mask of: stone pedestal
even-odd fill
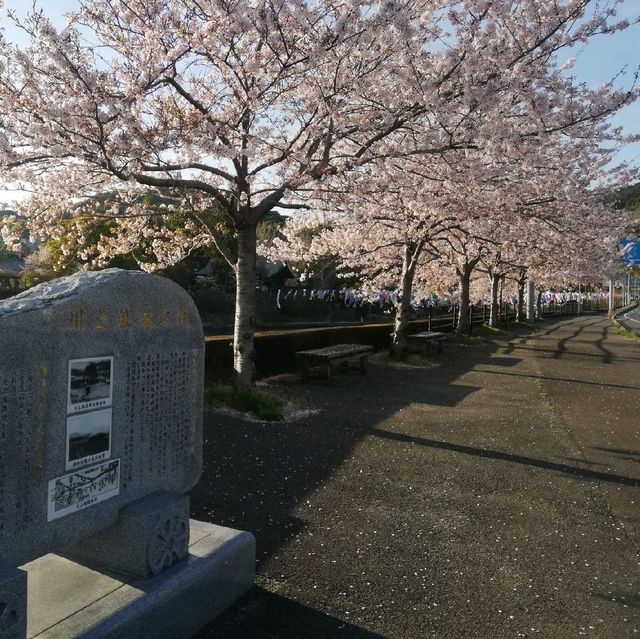
[[[100,567],[144,578],[154,576],[187,556],[189,536],[189,498],[185,495],[170,493],[161,493],[128,505],[120,511],[119,522],[113,527],[91,536],[61,553],[74,561],[86,564],[90,567]]]
[[[108,571],[96,571],[57,555],[47,555],[23,566],[29,577],[29,600],[27,638],[33,639],[188,639],[252,587],[255,575],[255,539],[249,533],[191,520],[188,557],[149,579],[141,579]]]
[[[22,570],[0,564],[0,639],[24,639],[27,621],[27,573]]]

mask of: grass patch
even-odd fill
[[[506,333],[504,330],[496,327],[492,327],[486,324],[482,324],[475,332],[481,335],[485,335],[489,336],[496,335],[502,335]]]
[[[457,344],[468,345],[477,345],[484,344],[488,341],[482,336],[474,335],[450,335],[448,338],[448,342]]]
[[[407,364],[412,366],[423,367],[431,367],[435,365],[433,361],[426,357],[422,355],[413,353],[407,353],[402,361]]]
[[[280,421],[284,419],[286,402],[278,395],[269,391],[253,389],[238,389],[229,384],[213,383],[207,386],[205,390],[205,403],[214,406],[231,408],[242,412],[249,413],[261,420],[268,421]]]
[[[383,365],[389,363],[391,360],[390,354],[388,350],[383,350],[375,352],[369,356],[369,362]]]
[[[640,342],[640,336],[634,331],[626,329],[622,325],[615,321],[615,327],[618,333],[623,337],[635,341]]]
[[[436,362],[422,355],[413,353],[406,353],[400,358],[393,358],[388,350],[383,350],[375,353],[370,357],[370,361],[380,365],[406,364],[410,366],[430,368],[438,365]]]

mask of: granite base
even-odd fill
[[[253,586],[255,574],[255,540],[252,534],[206,523],[190,520],[189,557],[150,579],[139,579],[118,573],[88,568],[57,555],[47,555],[21,567],[28,572],[28,598],[27,638],[35,639],[188,639]]]
[[[27,615],[27,575],[25,571],[12,567],[0,564],[0,639],[22,639],[25,635]]]

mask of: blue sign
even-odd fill
[[[623,255],[622,260],[624,264],[631,265],[640,265],[640,239],[633,240],[623,240]]]

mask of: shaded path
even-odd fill
[[[366,377],[343,375],[330,384],[319,381],[303,387],[293,379],[280,380],[291,396],[322,411],[297,423],[282,425],[253,424],[214,415],[207,417],[206,472],[193,495],[193,516],[253,531],[258,538],[258,587],[199,636],[239,638],[373,637],[412,638],[595,637],[605,639],[639,636],[640,630],[640,591],[638,546],[640,483],[640,346],[620,337],[600,318],[591,316],[546,324],[533,335],[517,335],[480,347],[448,346],[439,368],[421,370],[375,366]]]

